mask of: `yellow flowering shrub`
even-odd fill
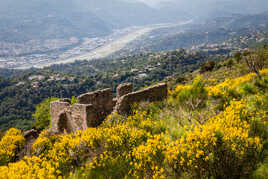
[[[149,133],[154,134],[159,134],[163,132],[165,132],[166,129],[163,127],[159,121],[153,120],[154,116],[153,117],[153,112],[149,110],[149,111],[136,110],[132,113],[134,114],[130,116],[124,121],[129,125],[136,127],[140,129],[142,129]]]
[[[14,162],[16,158],[16,155],[20,150],[23,147],[25,140],[21,133],[21,131],[17,129],[12,128],[8,130],[3,137],[0,142],[0,165],[4,165],[8,163],[9,162]]]
[[[145,130],[138,128],[131,122],[125,122],[127,123],[118,124],[114,126],[110,126],[102,129],[103,141],[102,147],[103,153],[102,152],[97,156],[93,157],[92,161],[91,161],[85,165],[85,173],[87,173],[87,177],[92,178],[100,177],[107,178],[113,176],[113,178],[123,178],[123,176],[128,175],[130,168],[129,162],[130,160],[130,152],[136,147],[142,143],[148,138],[148,134]],[[84,174],[83,172],[81,176]]]
[[[239,176],[245,174],[247,170],[253,170],[256,166],[254,155],[260,154],[262,148],[261,139],[257,136],[250,136],[250,131],[251,115],[247,108],[247,104],[246,101],[232,101],[230,105],[223,112],[209,120],[206,124],[197,126],[192,126],[185,136],[179,140],[173,142],[167,147],[166,157],[169,164],[178,175],[182,174],[184,172],[188,172],[196,176],[196,177],[201,176],[213,177],[224,176],[228,178],[235,175]]]
[[[191,85],[184,85],[178,84],[175,89],[175,90],[171,92],[171,95],[175,95],[181,92],[183,90],[192,88],[191,87]]]
[[[163,111],[172,105],[166,104],[165,109],[161,109],[161,104],[137,108],[130,117],[125,117],[114,114],[109,116],[100,127],[63,135],[51,135],[48,131],[43,131],[33,145],[33,154],[31,158],[27,157],[23,160],[0,167],[0,178],[102,178],[177,178],[186,176],[190,178],[237,178],[241,177],[248,178],[259,162],[264,149],[264,140],[268,139],[264,137],[263,131],[259,130],[255,123],[259,122],[265,126],[267,121],[268,93],[260,90],[242,98],[232,99],[223,106],[223,110],[212,113],[201,123],[191,123],[185,127],[182,134],[174,139],[170,133],[162,124],[167,122]],[[178,85],[174,91],[170,91],[170,99],[178,101],[184,101],[183,105],[199,103],[200,99],[204,100],[202,104],[208,106],[211,98],[207,98],[207,93],[211,96],[228,96],[232,90],[242,94],[240,85],[254,81],[254,74],[250,74],[236,79],[228,79],[224,82],[213,86],[205,87],[201,81],[201,77],[197,78],[193,84],[185,86]],[[10,129],[0,141],[0,160],[6,162],[14,161],[17,151],[22,145],[24,140],[19,130]],[[174,105],[168,113],[176,112],[178,106]],[[268,69],[259,72],[263,75],[268,74]],[[211,84],[217,83],[213,78]],[[194,112],[208,109],[202,108]],[[189,104],[188,97],[192,97]]]
[[[52,147],[52,142],[49,135],[48,134],[46,130],[42,131],[41,133],[34,143],[33,143],[32,147],[33,149],[33,153],[38,156],[41,155],[46,155],[49,149],[50,150]]]
[[[146,139],[147,135],[146,131],[142,130],[132,126],[132,127],[127,124],[121,124],[111,128],[106,128],[103,130],[104,134],[105,141],[104,145],[107,150],[114,151],[121,151],[128,150],[132,148],[140,143]]]
[[[102,139],[102,131],[95,128],[90,128],[84,131],[77,131],[76,133],[72,133],[65,135],[56,135],[50,136],[47,131],[43,131],[33,145],[33,153],[38,156],[45,161],[48,161],[54,164],[56,168],[63,172],[68,171],[70,166],[80,165],[79,164],[93,153],[95,150],[100,147],[100,142]]]
[[[165,159],[164,152],[169,141],[168,138],[164,138],[164,134],[159,134],[161,135],[156,135],[149,138],[146,143],[139,146],[132,151],[131,156],[132,160],[130,163],[131,166],[133,166],[132,170],[130,171],[132,175],[136,177],[153,178],[165,178],[165,170],[164,161]]]
[[[119,154],[120,153],[115,153],[111,151],[105,151],[105,152],[94,158],[81,169],[85,171],[81,171],[79,176],[78,178],[82,177],[85,175],[89,178],[123,178],[128,175],[130,168],[129,161],[130,159],[128,155],[128,151],[125,151]]]
[[[205,90],[205,85],[201,78],[201,76],[197,76],[194,80],[192,85],[183,86],[179,85],[176,88],[170,97],[169,102],[171,102],[171,103],[175,101],[175,104],[177,104],[186,109],[192,111],[203,108],[206,104],[206,102],[208,95],[206,88]]]
[[[26,157],[25,159],[15,163],[9,163],[8,166],[4,166],[0,167],[0,179],[6,179],[10,178],[19,179],[56,179],[60,172],[59,170],[56,170],[52,163],[45,160],[43,160],[38,157],[34,157],[30,158]]]
[[[61,171],[65,172],[68,171],[70,166],[74,166],[78,165],[84,160],[92,153],[100,146],[100,142],[102,138],[102,134],[100,130],[94,128],[90,128],[84,131],[78,131],[75,133],[59,136],[55,143],[54,143],[52,148],[48,151],[47,155],[44,156],[47,160],[52,161],[57,164]]]
[[[242,84],[251,81],[255,76],[256,78],[256,74],[254,73],[250,73],[244,76],[232,79],[226,79],[225,81],[214,86],[210,86],[205,88],[207,89],[209,96],[219,97],[217,96],[226,96],[228,95],[230,91],[233,91],[237,90],[237,87]],[[261,70],[260,73],[262,75],[268,75],[268,68]]]
[[[217,83],[217,79],[213,78],[208,78],[210,79],[207,79],[206,83],[210,85],[216,85]]]

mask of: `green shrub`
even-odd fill
[[[176,84],[180,83],[183,84],[186,80],[185,76],[181,75],[178,77],[177,76],[175,83],[176,81]]]
[[[238,64],[242,59],[242,53],[241,52],[237,52],[234,54],[234,58]]]
[[[72,105],[78,103],[78,99],[76,97],[72,96],[71,101],[71,103]]]
[[[206,101],[208,98],[208,94],[205,88],[205,85],[201,79],[201,77],[197,77],[194,81],[190,88],[186,88],[181,90],[177,97],[177,101],[179,105],[191,111],[198,109],[200,109],[206,106]]]
[[[259,72],[261,70],[265,67],[265,64],[267,60],[268,56],[268,51],[265,49],[258,49],[255,51],[247,52],[244,58],[245,62],[246,62],[247,66],[251,72],[256,73],[256,74],[260,80],[261,78],[261,76]]]
[[[58,100],[58,98],[52,97],[46,99],[38,105],[36,106],[36,110],[33,116],[35,120],[34,126],[37,130],[41,131],[41,130],[49,128],[51,124],[50,106],[50,102]]]
[[[260,179],[264,179],[268,178],[268,124],[264,125],[262,122],[256,121],[255,124],[251,125],[251,131],[258,135],[262,137],[264,141],[263,144],[264,150],[263,150],[261,158],[258,160],[261,161],[259,166],[255,172],[254,171],[252,179],[253,178]]]
[[[222,66],[222,64],[220,63],[216,63],[215,67],[213,68],[216,70],[220,69]]]
[[[201,65],[200,69],[200,73],[203,73],[208,71],[212,71],[214,69],[215,65],[216,65],[214,61],[209,61],[205,62],[205,63]]]
[[[232,59],[228,59],[225,64],[228,68],[231,68],[232,67],[234,63]]]
[[[255,93],[257,88],[255,87],[257,86],[253,86],[255,85],[250,83],[246,83],[244,84],[239,88],[243,91],[243,92],[245,95],[254,94]]]

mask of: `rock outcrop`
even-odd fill
[[[51,102],[50,106],[51,110],[51,120],[52,126],[50,130],[55,133],[68,133],[73,132],[77,130],[82,130],[86,129],[90,127],[96,127],[101,124],[104,119],[110,114],[114,111],[122,115],[128,115],[131,109],[131,105],[144,101],[152,102],[157,101],[161,101],[167,97],[167,85],[164,83],[159,84],[149,88],[135,92],[132,92],[132,88],[133,88],[131,83],[127,83],[118,86],[117,91],[117,98],[113,98],[112,91],[111,89],[100,90],[83,94],[78,97],[78,104],[71,105],[70,99],[62,99],[57,101]]]

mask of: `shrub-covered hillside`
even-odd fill
[[[41,133],[38,139],[34,142],[32,156],[19,161],[17,159],[17,155],[25,141],[18,129],[9,129],[1,139],[0,146],[0,178],[216,178],[267,178],[268,174],[268,86],[267,49],[260,51],[248,52],[236,55],[236,59],[229,59],[215,64],[213,68],[206,68],[204,63],[203,70],[187,74],[177,79],[171,80],[169,84],[170,88],[168,99],[158,103],[149,104],[145,102],[134,106],[132,115],[125,117],[114,114],[109,116],[100,127],[63,135],[52,135],[49,131],[45,130]]]
[[[188,53],[182,49],[166,52],[136,55],[122,58],[97,60],[77,62],[72,64],[56,65],[42,70],[32,69],[25,72],[8,70],[2,75],[15,74],[7,78],[1,78],[1,71],[0,74],[0,130],[6,130],[12,127],[18,128],[24,130],[31,128],[34,120],[32,116],[35,110],[35,106],[48,97],[69,98],[91,91],[107,88],[112,88],[114,92],[116,88],[119,84],[126,82],[132,82],[134,86],[135,90],[155,83],[161,81],[170,76],[195,70],[205,61],[210,58],[206,53]],[[211,57],[213,59],[217,57]]]

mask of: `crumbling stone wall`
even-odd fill
[[[113,111],[114,103],[112,92],[112,90],[110,89],[106,89],[102,90],[99,90],[94,92],[90,92],[85,94],[80,95],[78,98],[78,103],[83,104],[91,104],[94,110],[94,115],[96,119],[96,125],[98,125]]]
[[[25,137],[25,143],[23,147],[20,152],[19,152],[17,156],[18,160],[22,160],[24,157],[25,156],[31,157],[32,151],[32,145],[38,137],[39,135],[38,131],[37,131],[33,129],[32,129],[28,131],[25,131],[23,134],[24,139]]]
[[[120,84],[117,88],[116,92],[117,98],[118,99],[123,96],[132,92],[133,88],[133,87],[132,83],[123,83],[125,84]]]
[[[93,106],[89,104],[77,104],[71,105],[69,100],[65,99],[63,100],[62,100],[51,102],[50,106],[51,110],[51,130],[56,133],[68,133],[73,132],[77,130],[87,129],[89,127],[95,127],[95,119]]]
[[[128,115],[131,109],[131,107],[134,103],[138,103],[144,101],[152,102],[159,101],[160,101],[166,98],[167,96],[167,85],[166,83],[162,83],[142,90],[130,93],[121,97],[118,100],[114,110],[114,112],[116,112],[121,115]]]
[[[69,106],[70,106],[70,102],[71,103],[69,99],[60,99],[62,100],[55,101],[50,103],[51,122],[51,130],[55,132],[59,132],[58,126],[60,114],[61,113]]]
[[[89,127],[96,127],[110,114],[114,111],[122,115],[126,115],[130,113],[131,107],[134,103],[138,103],[144,101],[152,102],[157,101],[161,101],[167,97],[167,84],[163,83],[154,86],[146,89],[135,92],[132,92],[133,84],[127,83],[118,86],[117,91],[117,98],[113,98],[111,89],[100,90],[83,94],[78,97],[78,104],[71,105],[70,99],[64,99],[52,102],[51,102],[50,106],[51,110],[51,122],[52,124],[51,131],[55,133],[67,133],[74,132],[77,130],[83,130]]]

